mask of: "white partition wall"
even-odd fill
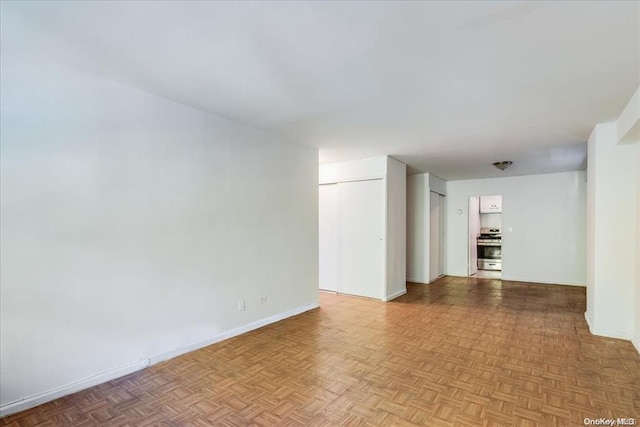
[[[406,166],[394,159],[385,156],[348,162],[342,162],[320,166],[320,225],[319,229],[320,251],[319,255],[320,273],[320,289],[384,300],[389,300],[406,293],[405,274],[406,205]]]
[[[476,274],[478,270],[477,265],[477,236],[479,235],[481,227],[479,213],[479,207],[480,197],[476,196],[469,196],[468,227],[468,236],[469,240],[468,249],[468,272],[469,276]]]
[[[420,283],[429,283],[445,273],[445,234],[446,182],[434,175],[426,173],[407,176],[407,243],[406,247],[407,275],[409,281]]]
[[[636,238],[637,213],[636,188],[638,184],[636,157],[637,144],[621,144],[617,143],[616,123],[597,124],[588,141],[588,164],[587,255],[587,309],[585,316],[593,334],[628,339],[632,339],[634,318],[633,298],[637,272],[636,257],[637,245]]]
[[[386,300],[392,299],[406,292],[406,240],[407,236],[406,229],[406,165],[390,157],[387,157],[386,192]]]
[[[635,280],[632,280],[631,291],[627,293],[626,297],[635,293],[635,303],[632,311],[633,325],[629,328],[633,331],[631,341],[640,353],[640,87],[638,87],[616,122],[616,137],[618,145],[631,145],[635,146],[636,159],[635,164],[631,169],[631,178],[635,183],[636,210],[635,215],[635,239],[636,261],[630,265],[635,265]],[[588,233],[592,244],[593,243],[595,223],[589,223],[590,229]],[[625,209],[621,204],[629,203],[626,199],[620,198],[616,203],[619,209]],[[595,257],[594,251],[595,247],[591,246],[589,250],[589,257]],[[596,188],[590,188],[590,199],[594,199],[598,196],[592,192]],[[590,200],[590,208],[596,208],[596,200]],[[591,282],[587,288],[598,287],[598,284]],[[595,289],[591,289],[587,299],[589,304],[589,296],[595,294]],[[595,212],[590,212],[590,216],[594,216]],[[605,172],[605,180],[609,178]],[[596,304],[592,302],[592,309]]]
[[[319,288],[322,290],[338,292],[338,258],[335,250],[338,246],[338,184],[326,184],[320,186],[319,191]]]
[[[439,277],[442,273],[441,235],[441,233],[443,222],[443,214],[441,211],[445,207],[441,205],[441,197],[438,193],[430,192],[430,199],[429,220],[430,228],[429,255],[430,257],[429,282],[433,281]]]
[[[429,220],[429,189],[428,174],[415,174],[407,177],[407,244],[406,248],[407,256],[407,280],[411,282],[424,283],[429,283],[429,237],[430,233]]]
[[[632,342],[640,354],[640,140],[635,143],[637,148],[636,174],[637,178],[636,184],[637,188],[636,195],[637,199],[636,234],[636,238],[637,264],[636,277],[635,300],[635,304],[634,313],[635,317],[634,328],[634,334],[632,338]],[[639,117],[638,121],[640,122],[640,114],[637,116]]]

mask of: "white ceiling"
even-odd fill
[[[640,83],[640,2],[583,2],[335,2],[2,2],[3,26],[13,17],[23,19],[47,37],[49,53],[59,61],[184,104],[318,147],[322,163],[389,154],[408,164],[411,171],[428,171],[448,180],[577,170],[586,168],[586,139],[595,124],[616,119]],[[514,160],[512,168],[502,173],[490,165],[496,160]]]

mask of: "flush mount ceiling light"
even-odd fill
[[[510,166],[513,162],[511,161],[501,161],[499,162],[494,162],[493,165],[494,166],[499,169],[503,171]]]

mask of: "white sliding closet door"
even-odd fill
[[[338,270],[338,260],[337,256],[338,238],[338,184],[328,184],[319,186],[319,289],[337,292]]]
[[[384,226],[384,216],[385,208],[383,179],[342,183],[338,183],[338,292],[381,299],[384,295],[384,267],[385,257]]]

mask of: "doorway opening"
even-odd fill
[[[502,210],[503,200],[502,195],[489,195],[485,196],[469,196],[468,241],[468,276],[497,279],[502,279]]]

